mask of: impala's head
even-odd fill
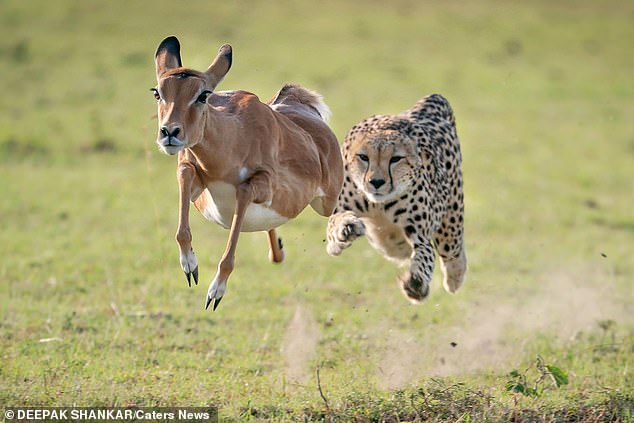
[[[395,200],[405,192],[409,190],[418,177],[423,163],[417,151],[416,142],[409,134],[409,123],[405,120],[397,120],[391,119],[381,122],[381,117],[374,117],[353,127],[346,137],[344,154],[349,173],[355,186],[363,192],[370,201],[380,203]]]
[[[157,86],[152,89],[158,104],[158,133],[157,142],[161,150],[166,153],[172,155],[185,148],[191,147],[199,142],[202,138],[208,111],[207,98],[223,78],[230,68],[232,63],[232,49],[230,45],[226,44],[221,47],[215,59],[205,72],[200,72],[182,67],[180,52],[180,44],[176,37],[171,36],[162,41],[157,50],[155,56]]]

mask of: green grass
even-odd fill
[[[0,99],[0,405],[217,405],[222,419],[431,421],[533,420],[631,420],[634,407],[634,258],[634,125],[633,5],[627,1],[532,2],[289,1],[212,2],[199,0],[182,5],[166,2],[0,2],[0,73],[4,91]],[[361,241],[337,259],[325,254],[325,220],[309,210],[281,229],[288,260],[281,266],[269,265],[264,234],[244,234],[239,241],[237,264],[221,307],[214,313],[203,309],[206,290],[225,245],[227,232],[192,214],[194,244],[200,263],[202,285],[187,289],[175,241],[177,195],[174,158],[161,155],[155,146],[156,108],[149,88],[155,84],[153,54],[158,43],[171,33],[180,37],[184,64],[204,69],[224,41],[234,46],[234,65],[220,88],[249,90],[268,100],[285,81],[299,82],[322,93],[333,112],[332,126],[340,140],[354,123],[372,114],[399,112],[432,91],[444,94],[454,106],[463,149],[466,198],[466,238],[470,267],[466,286],[454,297],[443,292],[437,274],[430,299],[422,306],[409,305],[394,283],[398,270]],[[535,398],[505,390],[511,371],[529,369],[527,377],[542,393]],[[558,388],[530,367],[537,357],[566,371],[570,383]]]

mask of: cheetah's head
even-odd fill
[[[359,124],[349,132],[346,138],[347,147],[344,151],[344,158],[348,167],[348,171],[356,187],[363,192],[370,201],[377,203],[393,201],[409,190],[417,179],[422,165],[422,161],[417,151],[416,141],[408,135],[409,131],[409,121],[405,119],[396,119],[392,118],[381,123],[380,117],[374,117],[375,125]]]

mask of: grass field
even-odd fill
[[[634,32],[634,3],[626,1],[484,1],[474,2],[356,1],[124,2],[2,0],[0,4],[0,223],[0,405],[217,406],[222,420],[524,421],[631,421],[634,410]],[[462,145],[466,200],[467,283],[455,297],[444,293],[437,273],[430,299],[420,307],[408,304],[394,282],[399,271],[361,240],[337,259],[325,253],[325,220],[309,210],[280,230],[288,258],[282,266],[269,265],[264,234],[243,234],[238,249],[237,264],[221,307],[215,313],[203,309],[207,289],[228,234],[192,212],[192,231],[203,283],[189,289],[179,265],[176,242],[177,196],[174,159],[155,148],[156,106],[149,88],[155,85],[153,54],[160,40],[173,33],[181,39],[184,65],[203,70],[224,41],[234,46],[234,66],[219,88],[249,90],[268,100],[285,81],[299,82],[322,93],[333,112],[332,127],[341,141],[352,124],[372,114],[400,112],[428,93],[443,93],[454,106]],[[568,383],[557,388],[544,364],[567,374]]]

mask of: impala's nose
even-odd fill
[[[385,180],[383,179],[370,179],[370,184],[376,189],[380,188],[381,186],[385,184]]]
[[[175,127],[170,131],[168,127],[164,126],[160,129],[161,134],[165,137],[172,138],[176,138],[180,131],[180,127]]]

